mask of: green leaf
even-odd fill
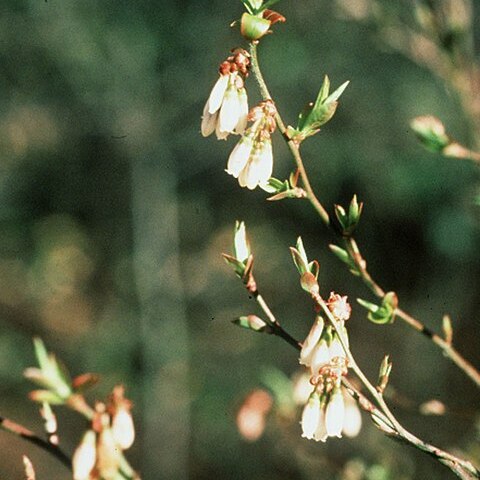
[[[34,348],[36,357],[40,367],[40,369],[45,370],[51,368],[49,356],[45,346],[43,342],[38,336],[33,339],[34,344]]]
[[[241,0],[245,7],[248,12],[248,13],[253,14],[254,12],[254,11],[248,0]]]
[[[330,82],[329,77],[325,74],[324,81],[318,95],[315,103],[314,108],[317,108],[328,98],[330,86]]]
[[[48,403],[52,405],[61,405],[65,403],[64,399],[59,396],[53,392],[48,390],[36,390],[29,393],[30,399],[36,402],[43,403]]]

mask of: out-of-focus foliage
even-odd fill
[[[420,454],[392,443],[367,424],[356,439],[331,440],[323,446],[300,439],[299,418],[271,417],[263,437],[254,444],[243,441],[235,428],[235,415],[246,393],[262,383],[261,368],[274,365],[289,375],[297,370],[296,352],[277,339],[233,328],[231,319],[259,312],[219,256],[230,249],[232,225],[239,218],[249,226],[259,287],[284,325],[299,339],[307,333],[314,316],[301,294],[288,249],[299,235],[321,264],[319,282],[323,293],[335,290],[352,298],[369,295],[326,247],[331,240],[307,204],[301,201],[264,202],[265,191],[246,192],[223,170],[235,139],[220,143],[200,136],[200,118],[204,102],[217,76],[217,66],[231,48],[242,45],[241,36],[228,25],[243,12],[240,1],[183,1],[4,0],[0,8],[0,326],[1,413],[41,431],[41,421],[35,406],[26,400],[27,387],[20,372],[33,361],[30,336],[39,334],[75,374],[87,370],[103,373],[103,383],[93,391],[92,398],[104,396],[115,383],[124,382],[134,401],[140,441],[132,448],[132,462],[146,478],[306,478],[379,479],[450,478],[449,472]],[[292,125],[305,104],[315,96],[326,73],[335,85],[350,79],[335,116],[303,149],[311,179],[325,205],[348,204],[354,192],[365,205],[357,235],[370,269],[386,289],[398,292],[401,306],[416,312],[430,328],[440,330],[444,312],[453,318],[454,341],[465,356],[478,364],[478,326],[480,213],[473,200],[478,192],[478,168],[467,163],[440,158],[421,149],[408,126],[411,117],[429,113],[440,116],[458,140],[468,142],[468,128],[455,94],[426,71],[390,51],[367,26],[340,18],[332,1],[283,1],[275,5],[288,20],[263,40],[258,52],[266,78],[284,116]],[[362,307],[355,308],[349,325],[352,349],[362,367],[375,379],[380,361],[387,352],[394,366],[389,382],[398,394],[395,412],[414,432],[443,446],[457,445],[480,457],[472,445],[478,392],[432,345],[400,324],[377,326],[367,322]],[[0,477],[17,478],[22,470],[22,453],[28,453],[40,478],[69,478],[68,473],[41,452],[0,432]],[[83,426],[69,414],[59,413],[60,438],[68,452],[78,443]],[[414,406],[436,397],[447,405],[447,416],[420,418]],[[275,138],[275,177],[285,178],[293,167],[285,146]],[[251,100],[259,99],[252,79],[246,83]]]

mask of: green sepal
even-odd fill
[[[398,304],[398,300],[397,295],[393,292],[387,292],[383,298],[380,306],[367,301],[362,299],[357,299],[358,303],[369,311],[367,318],[372,322],[378,324],[386,324],[393,323],[395,316],[395,310]]]
[[[294,263],[300,275],[304,274],[304,273],[309,271],[309,265],[308,261],[301,237],[298,237],[296,247],[290,247],[290,249]]]
[[[360,274],[356,265],[346,250],[334,244],[330,244],[329,247],[333,254],[341,261],[346,264],[349,268],[351,273],[357,276]]]
[[[436,153],[442,153],[445,148],[451,143],[451,140],[446,133],[444,125],[438,118],[431,115],[417,117],[411,120],[410,125],[415,134],[425,148],[430,151]]]
[[[296,180],[294,174],[291,174],[288,180],[281,181],[281,180],[271,177],[266,185],[260,187],[264,190],[272,195],[266,199],[272,201],[276,201],[281,200],[287,198],[305,198],[307,194],[302,188],[296,186]]]
[[[241,262],[234,257],[230,255],[226,254],[222,254],[222,256],[226,262],[228,264],[233,267],[235,273],[242,278],[245,272],[245,263]]]
[[[54,392],[49,390],[36,390],[29,393],[30,400],[40,403],[47,403],[53,405],[61,405],[65,403],[65,399],[58,395]]]
[[[342,229],[342,233],[344,236],[348,236],[352,234],[355,230],[359,222],[361,214],[363,210],[363,202],[358,203],[357,197],[358,196],[354,195],[349,205],[348,212],[340,205],[335,205],[334,210],[338,221]]]

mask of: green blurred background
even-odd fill
[[[332,290],[373,301],[364,287],[327,251],[330,237],[306,203],[293,201],[267,203],[263,190],[245,191],[223,171],[235,139],[222,142],[200,137],[201,110],[217,75],[217,66],[242,39],[229,24],[243,12],[239,0],[183,1],[3,0],[0,5],[0,222],[0,414],[42,432],[37,407],[25,398],[31,386],[22,377],[23,368],[34,364],[31,336],[40,335],[76,375],[89,370],[102,374],[102,383],[91,392],[91,400],[103,398],[116,383],[124,383],[134,403],[139,436],[128,457],[146,479],[365,479],[370,480],[452,478],[452,473],[426,456],[383,437],[365,417],[360,437],[317,444],[300,439],[299,415],[291,422],[272,412],[263,438],[248,444],[236,431],[235,414],[247,392],[261,385],[266,369],[276,367],[288,377],[299,368],[295,351],[278,339],[238,330],[229,321],[240,315],[259,312],[219,254],[230,249],[234,220],[245,219],[254,245],[258,286],[285,327],[301,340],[313,320],[309,303],[300,290],[288,249],[301,234],[309,254],[321,262],[320,286],[326,295]],[[347,202],[355,192],[366,205],[358,239],[373,274],[384,288],[398,291],[401,306],[419,316],[427,326],[439,331],[443,314],[452,314],[455,342],[462,353],[479,366],[480,215],[473,201],[479,185],[479,169],[466,162],[444,159],[422,150],[407,125],[413,116],[430,113],[440,116],[457,139],[468,143],[472,138],[455,94],[430,73],[390,50],[370,26],[342,18],[333,1],[283,1],[276,6],[288,19],[258,49],[264,73],[285,119],[292,124],[299,110],[315,96],[326,72],[335,87],[350,79],[336,117],[304,149],[307,167],[321,200],[328,206]],[[363,309],[355,305],[349,325],[352,349],[365,371],[375,380],[382,355],[389,353],[394,364],[391,383],[410,406],[393,402],[394,411],[406,426],[423,438],[446,448],[459,448],[480,460],[477,419],[479,392],[439,351],[401,323],[378,327],[367,322]],[[23,479],[21,456],[27,452],[36,467],[38,479],[68,479],[70,474],[39,450],[0,431],[0,478]],[[72,452],[86,425],[80,418],[59,409],[60,435],[65,451]],[[279,138],[274,140],[275,176],[283,179],[293,167],[285,146]],[[420,416],[413,407],[433,398],[443,401],[450,413],[442,417]],[[251,103],[259,99],[253,78],[247,84]],[[480,32],[478,7],[473,22]]]

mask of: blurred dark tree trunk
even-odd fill
[[[143,419],[142,457],[140,467],[143,478],[168,479],[187,479],[189,427],[188,360],[188,336],[179,266],[177,201],[174,174],[164,169],[159,161],[149,159],[133,163],[133,213],[135,273],[142,326],[144,368],[142,413]]]

